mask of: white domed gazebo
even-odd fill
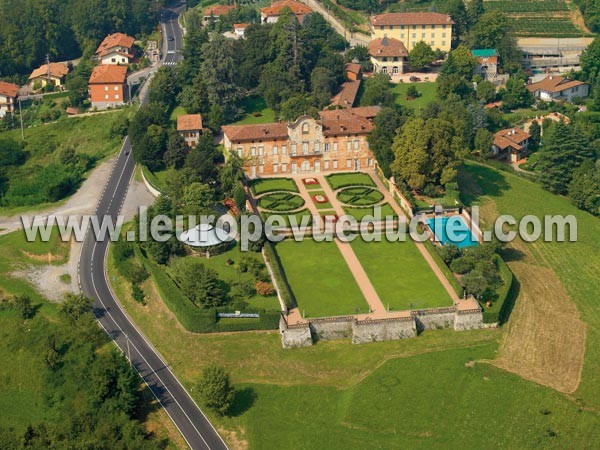
[[[226,230],[207,223],[202,223],[191,229],[181,233],[179,239],[182,243],[191,247],[198,252],[205,248],[206,257],[210,257],[210,251],[218,248],[227,244],[231,241],[231,238]]]

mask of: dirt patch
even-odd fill
[[[45,297],[49,300],[55,302],[59,302],[63,301],[66,294],[73,292],[70,284],[66,284],[61,280],[61,276],[66,274],[71,275],[69,271],[69,264],[58,266],[28,266],[24,268],[13,271],[10,275],[29,282]]]
[[[571,6],[572,0],[565,0],[566,4],[569,5],[570,14],[570,18],[574,25],[578,28],[586,32],[587,33],[591,33],[591,31],[586,25],[582,14],[578,6]]]
[[[55,255],[49,252],[50,253],[39,255],[33,254],[26,251],[21,251],[23,255],[29,259],[40,262],[48,262],[46,263],[50,264],[53,262],[58,261],[63,259],[63,255]]]
[[[553,270],[534,263],[528,248],[524,243],[516,241],[508,247],[524,256],[521,260],[507,263],[520,284],[520,292],[499,349],[499,357],[491,362],[497,366],[515,373],[526,379],[551,387],[563,393],[573,393],[579,384],[584,361],[586,333],[586,325],[580,320],[579,313]]]
[[[237,431],[227,430],[219,427],[218,431],[227,443],[229,449],[234,450],[247,450],[249,447],[247,440],[244,439],[244,430],[239,427]]]

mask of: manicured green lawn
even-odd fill
[[[269,211],[285,212],[295,210],[305,205],[304,199],[299,195],[287,192],[274,192],[265,195],[259,199],[259,206]]]
[[[393,92],[396,97],[396,103],[400,105],[418,110],[423,108],[436,99],[436,90],[437,83],[431,82],[419,82],[417,83],[397,83],[393,89]],[[407,91],[410,86],[415,86],[421,95],[415,99],[411,100],[407,98]]]
[[[345,204],[358,207],[374,205],[384,199],[384,195],[376,189],[372,189],[365,187],[355,187],[344,189],[337,193],[337,197],[339,201]]]
[[[358,221],[362,220],[366,215],[374,215],[375,207],[358,208],[352,207],[345,207],[344,210],[346,214],[353,217]],[[381,216],[382,220],[386,220],[386,217],[391,216],[397,219],[397,214],[389,204],[385,203],[386,204],[380,205],[381,211]]]
[[[308,317],[318,317],[354,314],[358,307],[363,313],[369,309],[346,263],[334,242],[326,242],[318,243],[312,240],[297,242],[290,240],[286,240],[276,245],[276,250],[281,260],[285,274],[294,294],[300,310]]]
[[[275,228],[289,228],[292,224],[291,222],[295,220],[295,226],[299,228],[305,220],[307,228],[312,224],[312,216],[310,211],[306,208],[295,213],[291,214],[283,212],[271,212],[263,211],[261,214],[265,222],[269,217],[274,216],[280,217],[283,221],[284,226],[280,227],[277,224],[278,222],[271,224]],[[303,219],[306,217],[307,219]]]
[[[178,106],[174,108],[171,114],[170,119],[171,121],[176,122],[179,115],[183,115],[188,113],[187,112],[185,108],[181,106]]]
[[[142,166],[142,170],[145,177],[149,184],[154,188],[162,192],[166,191],[165,190],[168,172],[168,170],[165,170],[153,172],[149,170],[146,166]]]
[[[236,122],[235,125],[249,124],[266,123],[275,122],[276,117],[274,111],[268,107],[264,99],[258,96],[249,96],[242,101],[240,106],[245,110],[246,114],[243,118]]]
[[[285,191],[298,192],[298,187],[293,179],[283,178],[264,178],[252,181],[251,188],[254,195],[260,195],[268,192],[279,191]]]
[[[318,190],[322,189],[320,183],[317,182],[316,184],[304,184],[305,189],[310,190],[308,191],[314,190]]]
[[[346,173],[333,174],[326,176],[326,178],[331,188],[334,190],[349,186],[375,186],[375,183],[369,175],[365,173],[359,172],[350,172]]]
[[[351,245],[384,305],[392,310],[420,309],[436,307],[452,306],[452,300],[423,257],[413,242],[409,240],[405,242],[388,242],[383,235],[382,242],[366,242],[358,237],[353,241]]]

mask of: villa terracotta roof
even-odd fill
[[[531,92],[535,92],[539,90],[543,91],[552,92],[554,93],[563,91],[577,86],[585,85],[588,84],[577,80],[573,80],[559,76],[551,75],[538,82],[527,85],[527,89]]]
[[[184,114],[186,115],[181,115],[177,117],[177,131],[194,131],[203,129],[202,122],[202,116],[199,114]]]
[[[331,104],[336,106],[340,106],[348,108],[352,107],[356,99],[361,82],[360,79],[356,81],[349,81],[345,82],[341,85],[341,89],[332,99]]]
[[[107,35],[96,51],[96,55],[102,56],[107,53],[107,51],[113,48],[118,46],[128,48],[128,49],[132,47],[135,41],[135,39],[123,33],[118,32],[113,34]]]
[[[233,25],[234,29],[245,29],[250,25],[247,23],[237,23]]]
[[[291,0],[282,0],[284,1],[274,2],[270,7],[261,8],[261,13],[265,16],[269,17],[274,16],[279,16],[284,8],[287,7],[297,16],[307,15],[312,13],[312,9],[304,4],[297,1]]]
[[[374,118],[378,114],[382,107],[378,106],[363,106],[361,107],[356,107],[351,109],[350,111],[351,113],[365,118],[370,119]]]
[[[215,5],[213,6],[207,7],[204,11],[204,16],[207,17],[211,16],[216,17],[218,17],[222,15],[225,15],[236,8],[236,6],[234,5]]]
[[[90,84],[100,83],[115,84],[120,83],[125,83],[127,76],[127,66],[111,65],[97,65],[93,70],[89,80]]]
[[[434,25],[455,24],[450,15],[431,12],[415,12],[413,13],[389,13],[371,16],[370,21],[373,26],[396,25]]]
[[[288,131],[286,123],[277,122],[277,123],[256,124],[223,126],[222,129],[225,135],[227,135],[230,141],[235,142],[248,141],[265,140],[288,139]]]
[[[345,65],[345,69],[348,73],[349,72],[357,74],[360,74],[362,70],[362,68],[361,64],[357,63],[348,63]]]
[[[328,110],[319,112],[321,118],[323,129],[323,134],[327,136],[343,135],[366,134],[373,130],[373,124],[364,114],[368,111],[358,108],[346,108],[348,109]],[[355,110],[359,109],[358,114]]]
[[[16,84],[9,83],[2,81],[0,81],[0,95],[7,97],[10,97],[15,98],[18,96],[19,86],[15,85]]]
[[[518,150],[522,149],[523,147],[522,143],[531,137],[529,134],[523,130],[519,128],[511,128],[497,132],[494,137],[494,145],[500,149],[503,150],[510,147],[514,148]]]
[[[57,78],[61,78],[68,74],[69,70],[66,64],[62,63],[50,63],[50,73],[51,77]],[[42,77],[43,78],[48,76],[48,64],[44,64],[38,68],[33,71],[29,77],[29,80]]]
[[[369,54],[375,58],[382,57],[408,57],[408,52],[402,41],[385,36],[382,38],[378,38],[371,41],[368,46]]]

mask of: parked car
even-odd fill
[[[412,76],[409,78],[410,82],[420,82],[421,80],[420,78],[415,76]]]

